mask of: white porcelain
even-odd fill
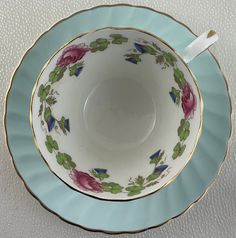
[[[105,28],[79,36],[56,52],[45,66],[38,79],[33,92],[31,102],[31,122],[36,144],[42,156],[51,169],[58,177],[75,190],[97,198],[111,200],[128,200],[138,198],[152,193],[169,184],[181,171],[191,158],[200,135],[202,123],[202,99],[195,79],[184,61],[162,40],[148,33],[133,28]]]
[[[214,30],[210,30],[205,32],[199,36],[192,42],[186,47],[181,51],[177,53],[179,53],[179,54],[186,63],[188,63],[201,53],[207,49],[218,40],[218,36]]]

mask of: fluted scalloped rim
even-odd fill
[[[93,200],[93,206],[91,199],[83,195],[76,195],[63,187],[64,185],[57,181],[57,178],[53,177],[42,164],[42,161],[35,159],[29,160],[28,157],[35,156],[35,148],[33,148],[32,136],[26,130],[23,135],[27,143],[21,141],[16,144],[17,139],[22,138],[21,133],[21,128],[26,129],[30,121],[24,119],[24,115],[21,114],[22,118],[16,123],[14,119],[16,114],[18,108],[19,99],[23,99],[23,103],[21,112],[30,110],[27,104],[27,95],[25,99],[23,94],[27,92],[26,87],[31,92],[30,87],[26,86],[23,91],[24,93],[18,91],[16,77],[20,74],[25,73],[24,66],[33,51],[37,49],[47,35],[51,37],[60,26],[72,22],[78,17],[85,13],[91,18],[92,13],[95,15],[104,9],[111,10],[111,14],[106,13],[110,21],[113,21],[113,26],[123,25],[126,18],[118,19],[121,23],[117,23],[114,14],[119,13],[119,8],[123,8],[122,11],[129,9],[132,13],[129,15],[131,22],[134,17],[135,10],[139,17],[142,11],[144,15],[140,19],[146,14],[150,17],[158,17],[163,19],[163,24],[170,20],[169,28],[165,27],[162,33],[163,35],[153,30],[150,19],[146,18],[145,25],[148,21],[150,27],[144,26],[145,29],[164,38],[167,42],[171,40],[170,28],[172,31],[180,25],[181,38],[177,36],[176,39],[183,39],[183,31],[186,36],[185,41],[180,44],[172,44],[173,47],[177,48],[186,44],[193,39],[193,34],[190,29],[170,16],[150,8],[139,6],[132,6],[128,4],[118,4],[112,5],[99,6],[78,12],[69,17],[64,19],[53,26],[41,36],[25,54],[13,75],[11,83],[7,92],[4,117],[4,124],[6,131],[6,142],[12,158],[13,163],[18,174],[31,194],[38,199],[41,204],[50,211],[69,223],[77,225],[89,230],[98,231],[102,231],[108,233],[120,233],[125,232],[130,233],[137,232],[162,225],[171,219],[182,214],[201,198],[206,192],[206,187],[211,183],[223,161],[226,156],[228,150],[227,141],[231,134],[232,130],[231,118],[232,114],[232,108],[230,99],[228,94],[229,90],[227,82],[215,57],[206,52],[197,58],[190,66],[199,80],[199,85],[202,90],[204,103],[204,119],[208,117],[212,112],[222,123],[222,119],[228,127],[225,130],[221,131],[215,137],[215,132],[212,128],[206,129],[206,121],[204,124],[202,136],[199,143],[201,146],[205,145],[204,140],[209,137],[213,138],[218,145],[214,152],[219,154],[216,161],[211,150],[207,151],[211,167],[213,163],[212,176],[209,177],[209,171],[205,171],[207,166],[201,167],[202,152],[206,147],[201,150],[197,149],[193,159],[189,165],[179,177],[175,183],[161,192],[145,198],[132,202],[121,203],[98,201]],[[90,211],[103,208],[110,212],[110,216],[105,213],[103,219],[109,223],[95,223],[96,219],[89,217],[85,218],[85,214],[90,214],[85,208],[84,212],[76,214],[77,209],[73,209],[75,214],[85,219],[83,222],[74,216],[68,218],[67,209],[76,200],[90,205]],[[208,76],[208,81],[201,81],[202,75],[198,75],[197,70],[199,66],[203,67],[202,63],[204,60],[211,63],[215,72]],[[58,194],[58,188],[60,193],[64,190],[65,194],[71,194],[67,200],[66,209],[55,205],[55,198],[49,196],[49,192]],[[133,224],[125,223],[128,219],[116,214],[120,222],[114,220],[109,217],[114,214],[115,207],[120,213],[124,212],[131,216],[135,225],[139,224],[141,228],[132,227]],[[213,92],[208,99],[208,90],[203,90],[211,85],[210,76],[214,79],[220,89],[224,89],[224,93],[217,94]],[[190,198],[189,190],[183,189],[183,187],[187,188],[196,186],[196,190],[200,183],[202,186],[200,194],[195,190],[194,198]],[[39,170],[40,166],[42,170],[38,173],[26,174],[24,170],[31,168],[32,164],[36,165]],[[20,146],[22,152],[28,152],[27,156],[15,154],[16,145]],[[47,190],[43,193],[39,191],[43,184],[39,180],[39,176],[47,185]],[[170,209],[166,212],[160,202],[170,201],[169,205]],[[222,109],[222,104],[226,112],[220,109],[213,112],[208,109],[213,105]],[[175,194],[175,198],[178,202],[179,208],[176,208],[174,203],[171,203],[172,194]],[[154,222],[150,219],[154,217],[152,209],[156,212],[157,207],[159,213]],[[187,205],[183,204],[181,191],[185,194]],[[214,123],[207,123],[208,128],[210,126],[214,127],[218,125],[214,120]],[[215,99],[218,103],[218,98],[221,98],[219,106],[214,104]],[[192,178],[195,173],[200,182],[196,184],[196,178]],[[174,214],[165,215],[172,209]],[[162,216],[162,223],[159,219],[160,213]],[[179,185],[181,189],[173,189]],[[148,215],[150,221],[143,216]],[[33,70],[35,66],[32,62],[33,67],[29,67]],[[135,23],[129,22],[131,27]],[[30,77],[31,81],[34,81],[34,77]],[[21,82],[23,84],[26,79],[22,79]],[[71,38],[71,33],[66,36]],[[141,216],[137,216],[137,212],[141,214]],[[207,172],[208,176],[201,171]],[[142,212],[148,210],[147,214]],[[37,190],[34,184],[38,185]],[[102,21],[101,26],[105,26]],[[187,33],[183,30],[187,28]],[[111,229],[107,229],[110,224]],[[12,100],[15,104],[11,105]],[[16,95],[12,92],[18,92]],[[136,24],[140,24],[139,20]],[[224,117],[225,113],[228,117]],[[191,178],[186,180],[186,177]],[[7,106],[9,102],[9,109]],[[134,222],[136,218],[137,223]]]

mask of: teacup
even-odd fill
[[[201,94],[195,78],[186,63],[197,55],[200,50],[194,50],[186,48],[181,57],[163,40],[149,33],[133,28],[105,28],[80,35],[59,49],[46,64],[39,76],[32,94],[31,107],[31,124],[36,144],[42,156],[52,172],[68,185],[77,191],[97,198],[109,200],[130,200],[145,196],[157,191],[166,186],[175,179],[191,159],[201,133],[203,112],[203,104]]]

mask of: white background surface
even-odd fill
[[[136,1],[90,0],[70,0],[66,1],[60,0],[20,0],[0,0],[0,110],[3,115],[3,109],[5,93],[12,74],[23,54],[39,36],[53,24],[59,20],[79,10],[101,4],[128,3],[148,6],[167,13],[189,26],[195,33],[199,34],[210,28],[216,30],[220,38],[219,42],[210,49],[218,59],[226,76],[230,82],[233,104],[235,104],[236,94],[236,67],[235,63],[236,49],[236,0],[166,0],[152,1],[142,0]],[[4,140],[3,127],[1,122],[0,134],[0,238],[44,238],[81,237],[102,238],[110,236],[99,233],[91,233],[63,222],[54,215],[45,210],[26,190],[13,168]],[[138,234],[130,235],[119,235],[115,237],[136,237],[141,238],[168,237],[184,237],[188,238],[197,237],[232,238],[236,237],[236,165],[234,149],[236,148],[233,140],[231,152],[223,166],[222,171],[211,188],[203,199],[184,215],[161,227]]]

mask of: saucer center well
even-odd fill
[[[153,130],[156,120],[156,109],[151,96],[139,83],[132,79],[119,79],[102,80],[96,87],[95,86],[88,96],[84,106],[84,123],[91,138],[101,145],[113,149],[124,149],[136,146],[144,142]]]

